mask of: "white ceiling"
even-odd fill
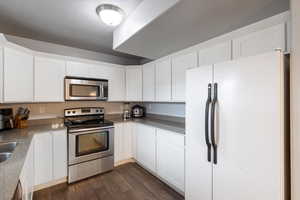
[[[20,36],[38,40],[46,41],[85,49],[127,57],[133,57],[112,50],[113,34],[112,35],[114,28],[107,26],[100,21],[95,11],[96,7],[100,4],[105,3],[111,3],[118,6],[124,10],[127,15],[130,14],[133,9],[135,9],[142,0],[45,0],[0,0],[0,31],[8,34]]]

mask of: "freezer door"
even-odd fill
[[[216,141],[218,145],[218,155],[217,164],[213,164],[213,199],[216,200],[283,200],[284,194],[284,127],[283,74],[283,55],[279,52],[273,52],[214,65],[214,82],[218,84],[218,101],[216,109]]]
[[[186,85],[186,151],[185,188],[185,199],[190,200],[212,200],[212,163],[209,158],[208,151],[208,143],[205,130],[206,107],[210,110],[207,104],[209,88],[209,84],[213,82],[213,66],[202,66],[188,71],[187,70]]]

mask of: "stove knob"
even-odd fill
[[[70,114],[72,112],[68,111],[67,110],[67,114]]]
[[[74,114],[77,112],[73,111],[71,112]]]
[[[97,112],[99,112],[98,108],[96,111]]]

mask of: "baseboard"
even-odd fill
[[[114,167],[116,167],[124,164],[136,162],[136,161],[132,158],[129,159],[120,161],[114,164]]]
[[[67,177],[65,177],[63,178],[49,182],[47,183],[34,186],[34,191],[42,190],[43,189],[56,185],[67,182]]]

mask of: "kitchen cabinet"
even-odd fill
[[[6,47],[4,49],[4,102],[33,102],[33,79],[34,81],[33,74],[33,56],[31,52],[26,50],[15,49]]]
[[[284,23],[272,27],[243,36],[233,40],[233,59],[236,59],[242,57],[252,56],[264,53],[271,51],[273,51],[276,49],[281,49],[284,53],[286,50],[286,34],[285,25]]]
[[[151,63],[143,65],[143,101],[154,102],[155,100],[155,65],[154,63]]]
[[[287,149],[285,145],[286,129],[285,122],[285,77],[284,54],[275,51],[255,56],[248,57],[208,66],[204,66],[187,71],[186,129],[186,187],[185,192],[187,200],[209,199],[216,200],[233,199],[254,200],[263,200],[267,199],[278,200],[283,200],[285,191],[285,153]],[[213,92],[211,98],[217,97],[217,106],[206,104],[210,88],[209,83],[217,93],[216,97]],[[205,120],[205,116],[213,115],[214,111],[218,114],[210,119],[215,119],[218,123],[214,123],[210,120]],[[204,127],[209,124],[212,124],[207,134]],[[206,112],[206,105],[211,108],[209,113]],[[214,144],[209,154],[210,142]],[[257,177],[263,177],[258,180]]]
[[[174,56],[172,59],[172,101],[177,102],[184,102],[185,100],[185,95],[186,87],[185,89],[186,74],[186,70],[189,69],[194,68],[198,66],[197,62],[198,64],[197,52],[193,52],[191,53],[182,55]]]
[[[200,48],[198,52],[199,62],[199,66],[201,66],[213,64],[217,63],[231,60],[232,56],[232,40],[224,42],[205,48],[201,49]]]
[[[171,73],[171,62],[170,58],[168,58],[157,62],[156,65],[156,101],[163,102],[170,102],[171,100]]]
[[[108,89],[109,95],[108,100],[111,101],[124,101],[125,99],[125,68],[121,67],[111,67],[110,71],[111,71],[110,77],[109,80],[109,91]]]
[[[25,200],[30,200],[33,198],[34,184],[35,179],[34,164],[34,146],[33,142],[32,142],[29,147],[24,163],[20,176],[20,182],[23,190],[23,194],[22,199]]]
[[[114,124],[115,128],[114,134],[114,163],[117,164],[123,161],[125,161],[132,158],[133,157],[132,152],[132,123],[130,122],[124,122],[120,123],[116,123]]]
[[[137,161],[143,166],[150,171],[155,173],[156,171],[156,130],[154,127],[148,126],[142,124],[138,124],[136,125],[137,149]]]
[[[65,61],[57,59],[39,56],[36,56],[34,60],[35,60],[34,73],[34,100],[37,102],[64,102],[64,79],[66,72],[66,65]]]
[[[3,48],[0,47],[0,103],[3,103],[3,88],[4,90],[3,84],[3,80],[4,76],[3,72],[4,68],[3,64],[4,66],[3,52]]]
[[[184,172],[185,174],[184,165],[185,161],[184,156],[185,152],[184,145],[184,135],[160,129],[157,129],[157,174],[162,178],[183,192],[184,190]]]
[[[126,100],[129,101],[142,101],[142,83],[143,85],[142,78],[142,67],[140,66],[131,66],[126,68]]]
[[[52,132],[52,138],[53,144],[52,142],[53,156],[53,180],[58,180],[67,177],[67,151],[68,153],[67,146],[67,134],[66,130],[57,130]]]
[[[82,77],[90,78],[90,73],[92,66],[81,62],[73,61],[67,61],[66,66],[66,72],[67,76]]]

